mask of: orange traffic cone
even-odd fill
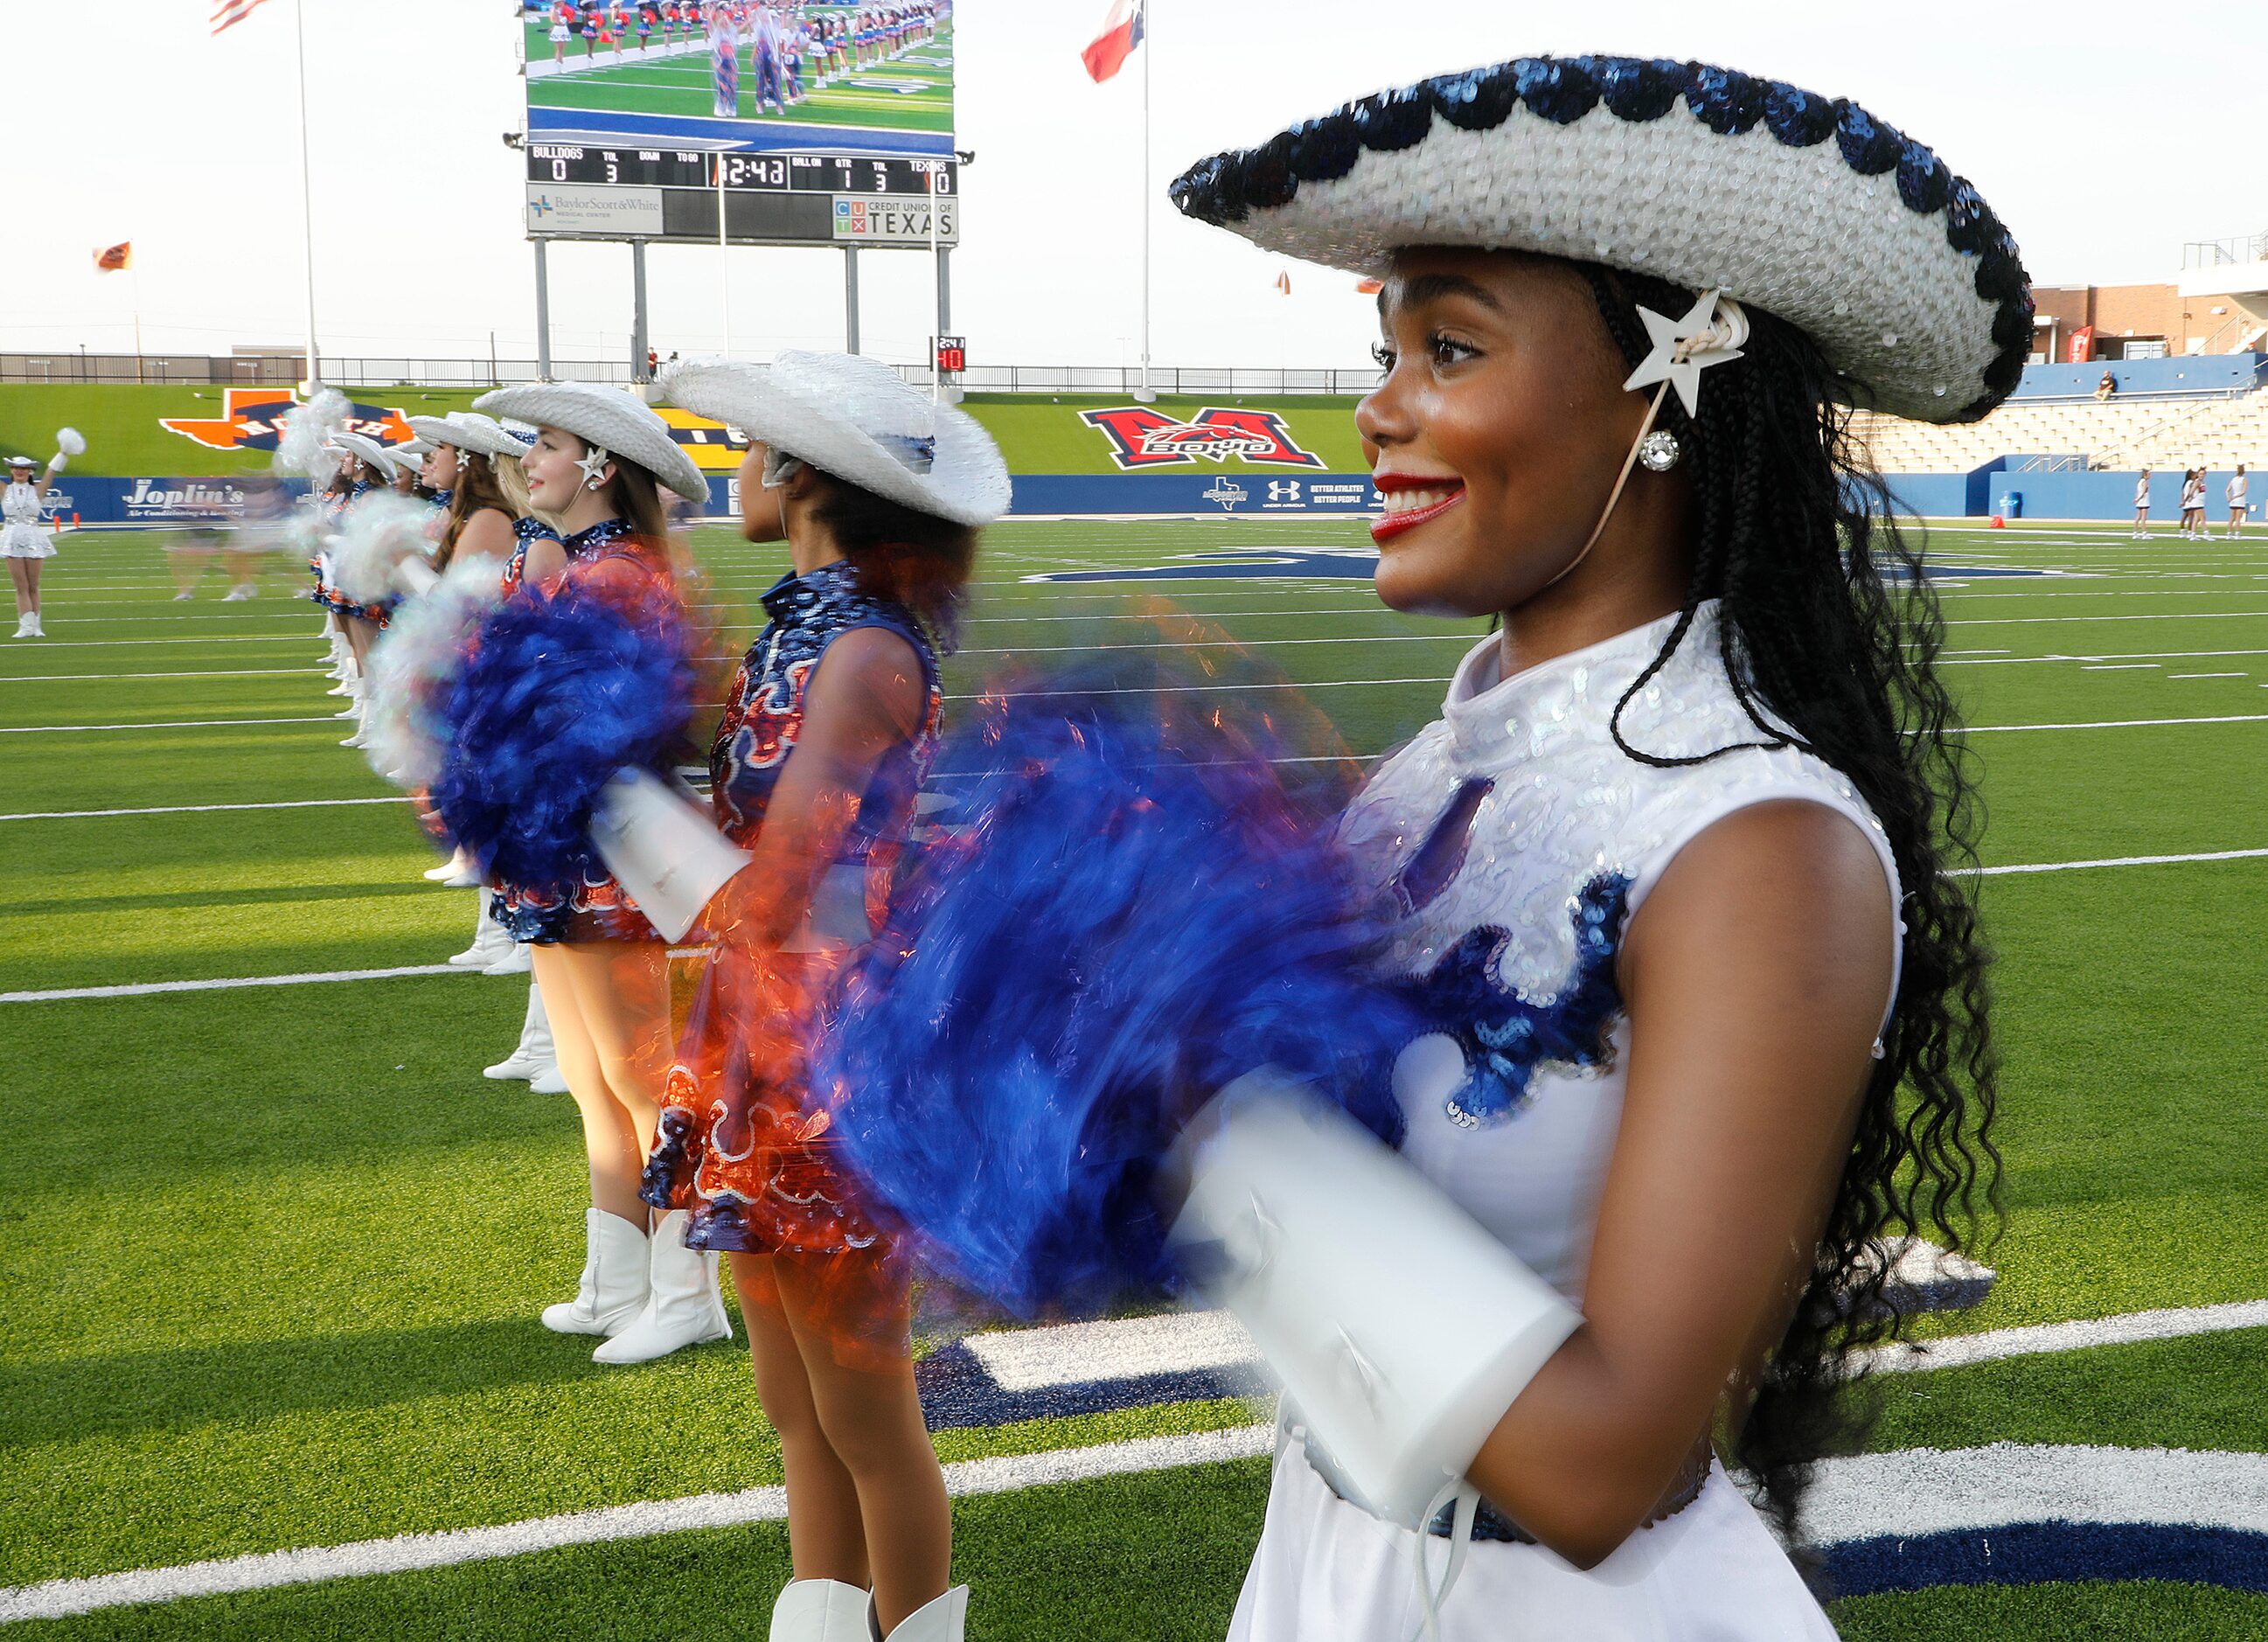
[[[1991,517],[1989,528],[2000,529],[2005,528],[2005,519],[2001,515],[1996,514]]]

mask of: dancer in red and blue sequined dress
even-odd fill
[[[743,851],[688,891],[706,820],[682,805],[643,828],[616,827],[608,858],[627,877],[643,873],[657,909],[666,888],[716,942],[666,1089],[659,1137],[644,1176],[647,1202],[690,1217],[689,1245],[728,1251],[764,1410],[781,1437],[795,1576],[774,1609],[773,1637],[887,1634],[929,1642],[958,1642],[968,1591],[950,1587],[950,1515],[911,1372],[909,1270],[888,1226],[836,1159],[828,1098],[812,1088],[806,1058],[828,982],[874,938],[939,734],[943,697],[939,672],[983,527],[1006,510],[1010,486],[998,452],[973,420],[909,388],[888,368],[856,357],[785,353],[770,367],[688,364],[664,376],[674,403],[744,431],[751,445],[740,477],[743,533],[752,541],[785,541],[793,569],[763,596],[769,622],[740,667],[711,757],[715,823]]]

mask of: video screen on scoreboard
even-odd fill
[[[528,0],[525,11],[528,141],[743,151],[788,151],[945,157],[951,152],[954,121],[953,0],[905,0],[887,5],[793,4],[789,0],[653,0],[618,4]]]

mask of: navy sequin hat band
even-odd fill
[[[1918,420],[1958,423],[1987,415],[2017,384],[2033,342],[2033,301],[2015,241],[1971,185],[1930,150],[1852,102],[1699,63],[1591,55],[1521,58],[1373,94],[1292,127],[1256,148],[1219,153],[1190,167],[1169,189],[1183,214],[1233,231],[1270,250],[1367,274],[1388,272],[1395,250],[1422,247],[1522,250],[1645,273],[1768,311],[1811,335],[1858,402]]]

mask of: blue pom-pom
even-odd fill
[[[916,871],[883,931],[838,985],[813,1066],[846,1158],[917,1235],[924,1256],[956,1281],[1020,1315],[1091,1311],[1128,1293],[1174,1287],[1154,1183],[1182,1123],[1226,1083],[1268,1064],[1304,1079],[1386,1139],[1398,1139],[1401,1116],[1389,1092],[1392,1056],[1420,1030],[1400,998],[1371,978],[1383,936],[1321,817],[1301,813],[1262,753],[1202,723],[1162,724],[1130,718],[1110,696],[1003,701],[987,722],[949,744],[944,762],[986,771],[959,808],[968,825]]]
[[[430,797],[452,834],[476,860],[485,878],[555,895],[578,880],[596,860],[585,832],[597,799],[607,782],[622,767],[658,765],[682,734],[689,719],[694,673],[681,618],[661,604],[627,604],[569,581],[550,593],[529,589],[482,621],[468,659],[440,707],[448,744]]]

